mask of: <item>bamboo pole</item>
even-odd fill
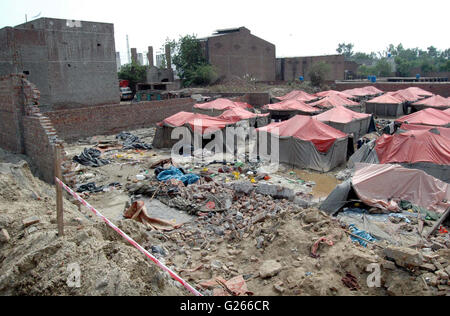
[[[63,195],[61,186],[55,182],[56,188],[56,206],[57,216],[58,236],[60,237],[64,236],[64,232],[63,211]],[[55,144],[54,149],[55,156],[54,159],[54,174],[58,179],[62,180],[61,163],[61,148],[59,144]]]

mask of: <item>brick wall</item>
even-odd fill
[[[367,86],[374,86],[379,89],[386,92],[391,91],[395,91],[403,89],[410,87],[418,87],[433,93],[440,95],[444,97],[450,97],[450,82],[432,83],[422,82],[414,83],[408,82],[400,83],[393,83],[381,82],[373,84],[366,82],[335,82],[335,89],[339,91]]]
[[[119,104],[63,110],[48,112],[46,114],[50,119],[59,136],[66,141],[78,139],[78,138],[104,134],[114,134],[122,131],[153,126],[156,123],[161,121],[167,117],[182,111],[192,112],[192,107],[196,101],[190,98],[181,98],[159,101],[153,101],[122,105]]]
[[[37,169],[39,177],[48,182],[53,184],[54,174],[54,146],[60,146],[62,150],[62,166],[63,180],[68,184],[73,186],[75,183],[75,176],[72,171],[73,165],[69,158],[66,155],[62,141],[58,137],[49,119],[41,113],[38,108],[40,93],[36,86],[27,81],[24,75],[18,74],[13,74],[0,78],[0,121],[2,125],[0,132],[0,147],[12,152],[24,154],[29,157],[33,166]]]
[[[21,77],[15,76],[5,76],[0,79],[0,146],[9,151],[16,153],[23,153],[22,145],[21,122],[22,117],[20,108],[15,105],[18,104],[21,91],[21,87],[20,83]]]

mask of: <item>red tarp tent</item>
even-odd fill
[[[401,130],[426,130],[430,131],[431,130],[435,130],[439,132],[439,134],[445,137],[450,139],[450,128],[442,127],[431,126],[423,125],[411,124],[407,124],[403,123],[400,127]]]
[[[198,128],[199,132],[201,130],[202,134],[208,129],[212,131],[225,128],[227,125],[231,125],[235,123],[240,120],[223,119],[216,117],[212,117],[207,115],[195,113],[185,112],[182,111],[174,115],[167,118],[157,125],[163,127],[161,126],[178,127],[188,125],[193,131]]]
[[[348,135],[309,116],[297,115],[287,121],[281,122],[273,123],[259,129],[257,130],[276,134],[277,136],[289,137],[289,136],[313,143],[319,152],[327,152],[336,140],[342,138],[346,138]]]
[[[416,94],[409,90],[406,89],[400,90],[393,92],[388,92],[385,94],[390,95],[404,102],[414,102],[422,98],[422,96]]]
[[[381,93],[383,93],[384,92],[372,86],[368,86],[366,87],[350,89],[342,91],[344,93],[352,95],[354,97],[362,97],[374,95]]]
[[[340,123],[349,123],[355,120],[368,118],[372,116],[370,114],[360,113],[351,110],[339,105],[331,109],[313,117],[314,118],[320,120],[318,121],[327,122],[325,121]]]
[[[411,92],[416,95],[428,97],[429,96],[433,96],[433,93],[430,92],[425,90],[418,87],[411,87],[404,89],[410,92]]]
[[[294,90],[289,93],[285,95],[280,97],[277,97],[275,98],[283,101],[284,100],[292,100],[290,99],[297,100],[306,102],[309,101],[316,100],[317,98],[316,96],[309,94],[301,90]]]
[[[443,111],[432,108],[428,108],[423,110],[407,115],[395,120],[396,123],[402,123],[415,124],[435,126],[450,126],[450,114],[448,114]]]
[[[265,105],[263,108],[268,110],[271,111],[298,111],[308,113],[317,113],[318,111],[319,110],[307,104],[302,101],[293,99],[288,99],[281,102],[270,104]]]
[[[200,104],[195,104],[193,108],[206,109],[227,110],[235,107],[239,107],[245,109],[253,108],[252,106],[244,102],[238,102],[223,98],[218,98],[218,99],[208,102]]]
[[[259,114],[253,113],[241,108],[236,107],[228,110],[221,114],[218,118],[223,118],[221,119],[236,121],[254,118],[261,117],[266,117],[270,114],[269,113],[263,114]]]
[[[332,95],[337,95],[344,98],[350,98],[354,97],[350,94],[349,94],[342,92],[334,90],[325,90],[327,91],[322,91],[315,94],[316,96],[320,97],[324,97]]]
[[[429,209],[441,214],[450,206],[450,188],[448,184],[433,177],[420,170],[405,168],[398,165],[384,164],[380,165],[374,164],[357,164],[355,173],[352,179],[352,184],[355,191],[358,196],[365,204],[384,209],[391,209],[393,205],[391,199],[398,204],[402,200],[406,200],[411,202],[424,208]]]
[[[434,96],[418,101],[411,105],[417,108],[425,108],[430,107],[437,108],[441,108],[445,109],[446,108],[450,108],[450,100],[439,95],[434,95]]]
[[[425,130],[410,130],[406,132],[392,135],[383,135],[377,139],[375,147],[380,164],[389,163],[410,163],[427,162],[439,165],[450,165],[450,139],[444,136]]]
[[[379,96],[368,101],[368,102],[372,103],[387,104],[401,104],[402,102],[402,100],[398,98],[388,94],[384,94],[384,95]]]
[[[344,98],[338,95],[329,95],[318,101],[308,104],[311,106],[322,108],[332,108],[338,106],[348,106],[350,107],[355,106],[359,106],[359,103],[350,100],[346,98]]]

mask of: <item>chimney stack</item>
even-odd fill
[[[149,67],[153,67],[154,66],[153,53],[153,48],[154,47],[150,46],[148,48],[147,58],[148,58]]]
[[[167,65],[167,69],[171,69],[171,53],[170,46],[171,45],[167,44],[165,46],[165,53]]]
[[[138,63],[138,59],[137,50],[136,48],[131,48],[131,58],[133,63]]]

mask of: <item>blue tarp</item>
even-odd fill
[[[362,230],[357,229],[355,225],[353,224],[352,223],[349,227],[350,232],[353,234],[363,238],[366,240],[373,242],[378,241],[368,233]],[[361,246],[366,247],[367,247],[367,242],[363,240],[353,236],[350,236],[351,240],[354,242],[358,242]]]
[[[158,181],[165,181],[173,179],[179,180],[183,182],[186,186],[190,184],[196,183],[200,178],[198,175],[194,174],[183,174],[179,169],[172,166],[168,169],[160,172],[157,176]]]

